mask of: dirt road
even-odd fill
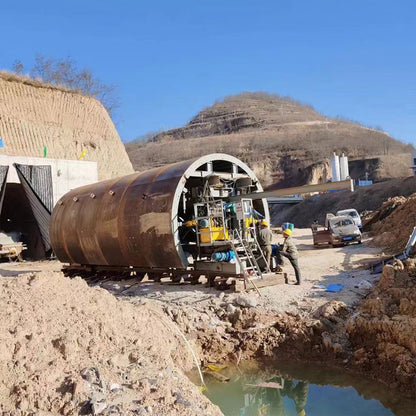
[[[361,300],[368,290],[362,286],[357,288],[363,280],[373,284],[378,279],[379,275],[374,275],[366,268],[370,262],[376,261],[380,256],[380,249],[369,246],[369,238],[364,235],[363,244],[359,245],[354,244],[339,248],[326,247],[314,248],[310,229],[295,229],[292,236],[298,248],[300,257],[299,261],[303,277],[302,285],[298,286],[293,285],[295,278],[293,269],[287,260],[284,266],[284,271],[288,273],[289,284],[283,284],[262,288],[260,297],[253,292],[249,295],[258,298],[257,302],[269,310],[279,312],[308,312],[317,308],[330,300],[339,300],[344,302],[349,306]],[[119,281],[105,281],[97,284],[118,296],[127,297],[134,301],[144,297],[158,300],[164,303],[173,302],[178,305],[183,304],[206,302],[213,298],[220,296],[221,292],[213,288],[207,288],[202,284],[196,286],[188,284],[175,285],[165,282],[161,284],[145,281],[139,284],[134,279]],[[25,272],[48,271],[60,271],[61,263],[56,261],[44,262],[5,263],[0,266],[0,273],[4,276],[12,276]],[[339,284],[344,286],[340,292],[336,293],[326,292],[326,288],[331,284]],[[282,234],[274,234],[274,243],[283,242]],[[239,294],[228,294],[232,298],[236,298]]]
[[[284,312],[309,313],[330,300],[340,300],[349,306],[361,300],[368,290],[362,287],[356,288],[362,281],[367,281],[372,285],[377,279],[379,275],[373,275],[367,268],[369,262],[376,261],[380,255],[380,249],[368,246],[369,239],[364,237],[362,245],[351,245],[340,248],[325,247],[319,248],[314,248],[310,229],[294,229],[293,238],[299,250],[301,270],[304,278],[302,285],[298,286],[293,285],[295,278],[292,266],[286,261],[284,271],[288,273],[289,284],[281,284],[260,289],[261,293],[260,297],[254,292],[250,292],[250,296],[256,299],[257,303],[269,311]],[[130,290],[125,288],[134,282],[107,282],[101,285],[116,294],[130,295],[132,300],[137,296],[141,298],[145,296],[166,303],[173,302],[178,305],[194,303],[203,304],[216,297],[221,296],[221,292],[213,288],[206,288],[201,285],[195,286],[187,284],[173,285],[166,283],[162,285],[146,282],[133,286]],[[331,284],[339,284],[344,286],[340,292],[336,293],[326,292],[326,288]],[[274,242],[283,242],[282,234],[274,234]],[[227,296],[230,302],[239,295],[231,293]]]

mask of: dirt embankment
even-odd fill
[[[382,204],[380,209],[371,215],[367,224],[371,227],[371,231],[374,235],[373,243],[378,246],[383,248],[387,253],[396,254],[404,250],[416,224],[416,193],[407,198],[403,197],[391,198]]]
[[[229,361],[239,364],[248,359],[276,359],[325,362],[345,372],[354,372],[383,381],[402,391],[404,395],[415,397],[414,370],[416,353],[414,336],[416,311],[415,267],[409,265],[409,272],[386,268],[379,284],[372,289],[360,289],[359,284],[363,279],[373,285],[378,279],[358,267],[368,258],[377,256],[378,250],[368,246],[366,238],[363,244],[334,249],[314,250],[309,230],[295,230],[305,282],[300,286],[280,285],[262,289],[262,297],[252,294],[227,294],[206,288],[189,285],[161,285],[144,281],[139,284],[133,279],[118,281],[91,281],[90,285],[100,285],[105,289],[88,286],[85,280],[64,278],[61,273],[49,271],[60,267],[59,262],[15,265],[2,269],[3,275],[14,276],[0,278],[0,303],[5,306],[0,309],[0,410],[15,415],[39,411],[67,415],[101,413],[118,414],[220,415],[220,411],[208,402],[182,372],[194,366],[191,354],[180,333],[184,335],[203,363]],[[338,293],[327,292],[321,288],[333,283],[342,284],[345,288]],[[293,269],[287,269],[289,281],[293,280]],[[23,274],[18,271],[29,269],[41,271]]]
[[[47,158],[78,159],[85,149],[83,160],[98,161],[98,176],[100,180],[112,178],[132,173],[133,169],[125,148],[107,111],[98,100],[75,91],[68,90],[4,72],[0,72],[0,136],[3,140],[4,147],[0,149],[0,153],[11,155],[39,157],[44,157],[44,145],[47,150]]]
[[[15,415],[42,414],[61,415],[95,414],[220,415],[220,411],[199,393],[198,388],[184,376],[183,372],[193,367],[192,356],[172,328],[172,324],[160,310],[147,303],[139,307],[117,299],[105,290],[98,288],[90,288],[81,278],[69,279],[63,277],[61,273],[43,273],[19,275],[15,278],[1,278],[0,283],[0,397],[0,411],[4,414]]]
[[[415,398],[416,396],[416,261],[408,259],[402,271],[402,263],[397,266],[385,265],[379,283],[364,302],[358,312],[349,319],[346,325],[349,340],[351,344],[353,365],[390,385],[393,388],[398,388]]]
[[[251,295],[240,295],[234,298],[227,296],[223,298],[212,299],[206,309],[198,310],[193,305],[177,307],[169,305],[164,308],[165,312],[176,322],[185,334],[195,341],[201,358],[206,362],[212,362],[216,363],[224,361],[239,362],[243,360],[256,359],[263,359],[267,357],[273,357],[278,350],[296,358],[304,356],[315,348],[316,351],[319,347],[323,327],[318,319],[302,317],[299,313],[277,313],[265,310],[257,305],[256,298]]]

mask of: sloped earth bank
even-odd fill
[[[353,365],[359,367],[393,387],[397,387],[412,397],[416,397],[416,263],[414,259],[407,259],[404,270],[401,263],[395,266],[385,265],[379,283],[361,306],[358,313],[352,316],[346,323],[346,328],[351,347]]]
[[[304,315],[300,313],[275,313],[254,307],[253,298],[242,294],[231,300],[227,295],[218,302],[211,301],[209,308],[212,312],[202,311],[196,317],[193,305],[177,308],[168,305],[164,309],[189,337],[196,340],[196,344],[200,347],[200,353],[206,362],[214,362],[229,361],[237,364],[250,359],[269,359],[324,363],[337,367],[344,373],[357,373],[381,382],[409,397],[416,399],[416,262],[410,261],[405,265],[411,269],[399,270],[389,265],[385,267],[380,282],[368,295],[361,305],[348,307],[344,302],[336,300],[329,301],[311,313]],[[416,415],[416,402],[414,410]]]
[[[375,212],[374,217],[370,220],[371,230],[374,235],[373,243],[378,246],[383,248],[386,252],[394,254],[399,253],[404,250],[408,241],[409,237],[412,233],[413,229],[416,225],[416,194],[413,194],[407,198],[401,197],[390,198],[382,204],[381,208]]]
[[[156,285],[152,283],[128,281],[91,281],[89,286],[81,278],[67,279],[58,272],[59,263],[26,264],[1,268],[0,288],[1,303],[0,314],[0,394],[1,410],[10,414],[28,414],[39,411],[43,414],[99,414],[220,415],[220,411],[203,397],[183,374],[193,366],[191,354],[177,330],[183,333],[203,363],[233,362],[238,365],[249,359],[273,359],[328,363],[344,372],[362,373],[386,383],[410,397],[415,397],[415,308],[414,264],[409,262],[407,271],[386,267],[381,280],[358,268],[365,260],[376,258],[377,252],[366,244],[335,249],[314,249],[308,230],[295,230],[295,237],[301,253],[300,263],[306,279],[302,286],[280,285],[262,289],[262,297],[252,294],[227,294],[199,286]],[[343,282],[344,288],[340,293],[325,292],[318,285]],[[363,279],[375,285],[374,290],[365,289],[359,284]],[[292,270],[288,268],[290,282],[294,280]]]
[[[117,299],[105,290],[98,288],[91,288],[79,277],[72,280],[64,277],[59,272],[24,273],[13,278],[1,278],[0,283],[0,407],[2,414],[18,415],[39,414],[63,415],[96,414],[219,415],[220,411],[199,393],[198,388],[189,381],[182,371],[192,369],[192,358],[172,329],[172,325],[160,311],[149,303],[140,307]]]

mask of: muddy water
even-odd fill
[[[256,364],[249,364],[243,369],[227,368],[219,372],[229,377],[230,381],[226,383],[220,382],[207,375],[206,380],[207,387],[206,396],[214,403],[218,405],[226,416],[295,416],[299,415],[314,416],[384,416],[390,415],[405,416],[416,415],[416,405],[413,401],[376,382],[344,374],[340,371],[325,369],[321,366],[274,364],[260,367]]]

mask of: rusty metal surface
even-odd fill
[[[97,183],[73,190],[62,197],[55,207],[51,218],[50,235],[53,250],[60,261],[75,264],[154,267],[184,267],[172,234],[172,208],[175,191],[185,171],[195,161],[192,160],[158,168],[112,180]]]
[[[196,170],[212,161],[235,164],[256,183],[257,191],[262,191],[261,185],[249,167],[234,157],[223,154],[211,154],[200,158],[181,162],[111,180],[105,181],[75,189],[64,195],[54,208],[50,224],[50,239],[53,250],[60,261],[74,265],[78,265],[149,268],[185,268],[188,264],[187,255],[180,244],[178,228],[178,209],[182,191],[188,177],[195,174],[198,178],[203,172]],[[266,200],[255,201],[263,205],[267,221],[269,216]]]

